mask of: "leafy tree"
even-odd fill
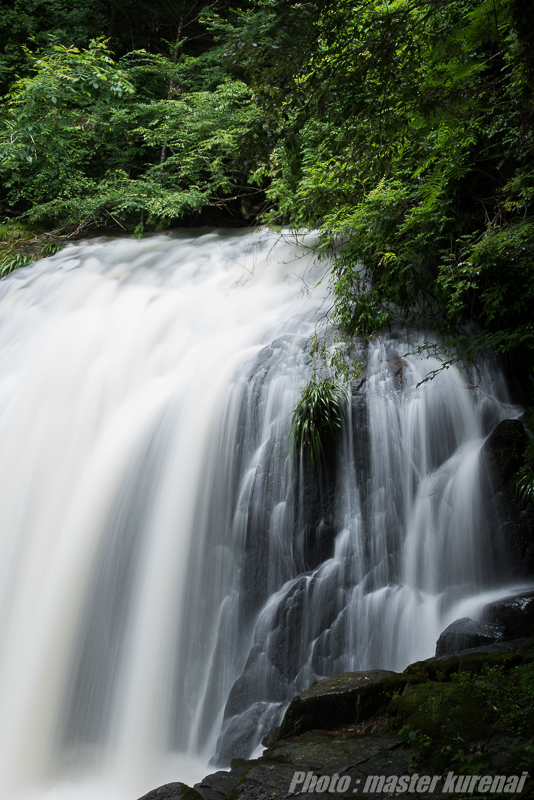
[[[62,0],[42,4],[31,0],[4,53],[21,51],[25,75],[13,84],[0,115],[0,166],[3,212],[53,227],[112,223],[128,229],[168,225],[206,207],[225,205],[238,212],[242,199],[259,211],[262,188],[267,190],[267,221],[320,228],[322,254],[333,255],[331,321],[348,337],[365,335],[400,319],[434,332],[444,351],[452,344],[461,357],[471,359],[490,348],[526,374],[533,370],[534,334],[531,310],[534,297],[533,252],[533,53],[534,5],[532,0],[403,0],[308,0],[242,0],[233,7],[225,0],[118,0],[101,8],[90,22],[83,4],[61,23]],[[113,39],[81,45],[92,25]],[[16,0],[8,0],[0,25],[19,9]],[[36,45],[53,34],[57,44],[34,53]]]
[[[125,228],[162,227],[206,206],[224,203],[227,194],[253,193],[236,165],[241,135],[254,121],[256,112],[246,85],[229,79],[213,92],[198,92],[165,99],[165,81],[173,76],[174,65],[167,59],[140,51],[115,62],[104,40],[95,40],[86,51],[57,45],[34,63],[33,75],[14,84],[3,119],[0,137],[0,168],[6,193],[4,208],[25,210],[26,219],[52,226],[81,226],[112,221]],[[159,79],[160,99],[145,99],[146,86]],[[163,146],[169,152],[164,164],[160,156]]]
[[[324,250],[335,257],[331,283],[335,301],[331,320],[350,336],[367,335],[399,319],[436,332],[468,359],[489,348],[532,371],[534,339],[531,310],[534,296],[532,195],[534,187],[530,31],[532,4],[507,0],[400,0],[396,3],[334,0],[284,6],[301,38],[298,57],[262,69],[253,85],[277,135],[261,175],[270,179],[269,193],[277,218],[301,225],[320,226]],[[265,65],[271,52],[267,44],[259,61]],[[263,3],[263,14],[274,5]],[[476,323],[476,332],[464,327]]]

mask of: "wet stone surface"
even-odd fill
[[[306,690],[293,699],[286,712],[280,728],[280,737],[284,738],[293,735],[300,735],[308,730],[319,729],[326,729],[349,724],[358,719],[358,715],[370,716],[379,709],[383,701],[381,689],[378,685],[382,680],[396,674],[386,670],[370,670],[358,672],[346,673],[326,678],[313,684]]]
[[[161,786],[145,794],[140,800],[201,800],[200,795],[194,790],[185,784],[180,782],[173,782]]]
[[[528,754],[518,747],[517,731],[511,731],[505,720],[498,723],[477,678],[491,668],[513,680],[519,666],[530,665],[534,656],[534,640],[517,639],[463,652],[461,656],[436,658],[412,664],[401,674],[378,670],[342,674],[316,682],[292,701],[279,728],[269,732],[269,745],[260,758],[253,760],[235,759],[230,771],[219,770],[209,775],[191,789],[181,784],[167,784],[140,800],[279,800],[322,795],[339,800],[358,797],[377,800],[400,796],[412,798],[478,798],[501,793],[505,785],[491,789],[494,780],[523,780],[522,788],[508,788],[503,796],[534,797],[534,782],[529,781],[524,761]],[[462,771],[457,753],[474,769]],[[462,672],[472,677],[466,682],[453,678]],[[483,779],[485,788],[479,794],[476,784]],[[529,744],[523,735],[523,748]],[[451,758],[442,756],[446,750]]]
[[[221,800],[228,795],[228,793],[234,789],[242,777],[248,770],[249,766],[241,766],[228,771],[218,771],[207,776],[199,783],[194,785],[194,789],[206,800]]]
[[[465,617],[456,620],[447,627],[441,634],[436,644],[436,656],[453,655],[465,650],[491,644],[503,637],[505,631],[504,626],[496,623],[482,622]]]

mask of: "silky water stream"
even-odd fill
[[[360,348],[365,371],[353,387],[351,416],[330,466],[315,473],[288,458],[290,414],[311,371],[308,339],[325,307],[311,253],[288,237],[269,233],[199,231],[135,241],[127,239],[73,245],[0,281],[0,800],[133,800],[166,780],[196,781],[206,774],[210,759],[224,765],[231,756],[249,756],[296,692],[328,673],[366,668],[402,669],[411,661],[432,655],[439,632],[454,619],[476,609],[483,599],[506,594],[506,557],[491,489],[478,453],[486,436],[500,419],[517,415],[497,374],[483,376],[484,392],[472,390],[454,366],[430,382],[416,386],[438,362],[409,355],[410,337],[390,334]]]

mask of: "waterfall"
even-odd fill
[[[483,374],[481,390],[474,390],[455,366],[419,386],[437,361],[405,354],[417,336],[400,330],[359,345],[364,371],[352,389],[352,411],[337,448],[327,450],[327,464],[314,471],[287,452],[291,411],[312,370],[308,340],[325,309],[325,291],[306,240],[298,246],[290,237],[267,232],[199,232],[134,240],[124,239],[76,244],[0,281],[0,794],[1,798],[132,800],[165,781],[201,779],[211,758],[224,765],[230,756],[249,756],[294,694],[328,673],[368,668],[402,669],[411,661],[432,655],[439,632],[462,612],[478,606],[485,593],[507,594],[506,557],[488,478],[478,458],[482,443],[498,420],[516,415],[499,375]]]

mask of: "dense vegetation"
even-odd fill
[[[0,107],[0,211],[4,218],[4,272],[32,257],[25,245],[102,227],[133,232],[204,222],[247,224],[257,221],[319,228],[321,253],[333,256],[331,321],[348,341],[403,319],[432,332],[446,363],[451,341],[464,359],[491,351],[507,362],[526,388],[534,377],[534,215],[534,0],[315,0],[299,3],[279,0],[123,0],[72,3],[67,0],[8,0],[0,8],[2,101]]]

